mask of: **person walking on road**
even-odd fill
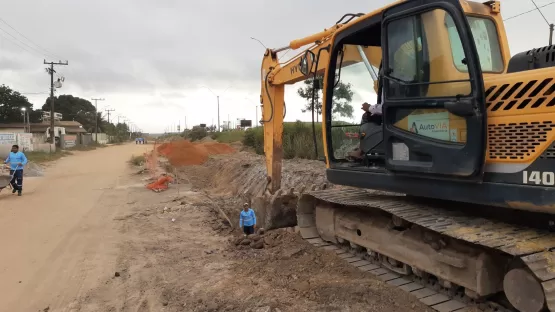
[[[10,183],[12,187],[12,193],[18,192],[18,196],[22,196],[23,171],[24,166],[26,165],[28,161],[24,153],[19,151],[19,145],[13,145],[11,151],[5,161],[6,164],[9,164],[10,168],[10,174],[12,177]]]
[[[243,228],[243,231],[245,235],[255,234],[254,233],[254,229],[256,225],[256,218],[254,210],[250,209],[248,203],[243,204],[243,209],[240,213],[240,224],[239,226]]]

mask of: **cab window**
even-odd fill
[[[492,20],[485,18],[469,16],[467,18],[473,35],[479,58],[482,72],[502,72],[504,68],[503,60],[501,54],[499,40],[496,27]],[[467,72],[468,70],[466,65],[462,63],[464,53],[457,29],[451,16],[448,13],[445,18],[445,25],[448,31],[451,48],[455,66],[459,72]]]

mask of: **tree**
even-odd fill
[[[95,117],[96,108],[90,101],[70,95],[61,95],[55,98],[55,112],[62,114],[62,120],[73,120],[79,122],[87,132],[95,133],[96,124]],[[98,121],[99,133],[105,128],[105,122],[99,113]],[[51,99],[48,97],[42,108],[46,111],[50,111]]]
[[[29,115],[30,122],[39,122],[41,118],[41,112],[39,111],[33,110],[32,105],[25,96],[22,95],[18,92],[13,90],[9,87],[5,85],[0,85],[0,122],[5,123],[23,123],[23,114],[21,110],[23,108],[25,108]]]
[[[333,91],[332,108],[332,114],[337,114],[342,117],[352,118],[354,110],[350,103],[352,100],[354,94],[351,88],[351,83],[346,84],[340,81]],[[302,110],[302,112],[307,112],[312,110],[312,97],[314,78],[310,78],[304,81],[305,86],[297,90],[298,95],[307,101],[306,105]],[[322,90],[319,90],[315,95],[315,110],[318,117],[322,112]],[[323,86],[323,76],[317,76],[319,84]]]

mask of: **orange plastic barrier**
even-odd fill
[[[155,191],[160,191],[168,189],[168,184],[174,181],[173,180],[170,176],[162,176],[156,181],[147,185],[146,188]]]

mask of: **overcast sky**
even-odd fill
[[[101,97],[107,99],[99,104],[99,109],[111,108],[116,110],[111,116],[124,115],[146,132],[162,132],[172,125],[183,124],[187,115],[187,126],[203,123],[211,124],[217,121],[216,97],[204,85],[217,94],[230,87],[220,98],[220,112],[222,120],[242,118],[255,119],[255,105],[259,103],[260,82],[260,63],[265,49],[250,37],[258,37],[266,46],[274,48],[286,45],[290,41],[319,31],[330,26],[344,13],[369,12],[393,1],[385,0],[349,0],[341,4],[334,0],[282,0],[278,2],[265,0],[207,0],[203,1],[175,0],[99,0],[86,2],[71,0],[0,0],[1,7],[0,18],[32,41],[30,42],[0,20],[0,82],[24,93],[48,92],[49,78],[44,69],[43,60],[69,60],[69,66],[57,66],[58,73],[66,78],[63,88],[58,90],[58,94],[70,94],[84,98]],[[549,28],[537,11],[507,21],[506,26],[512,55],[531,48],[548,45]],[[295,95],[298,85],[286,87],[287,120],[310,120],[310,114],[300,113],[304,101]],[[533,2],[526,0],[503,0],[501,13],[506,18],[534,8]],[[36,108],[41,108],[47,94],[26,94]],[[555,22],[555,4],[541,9],[549,22]],[[553,0],[535,0],[539,7]],[[358,103],[353,103],[358,114]]]

